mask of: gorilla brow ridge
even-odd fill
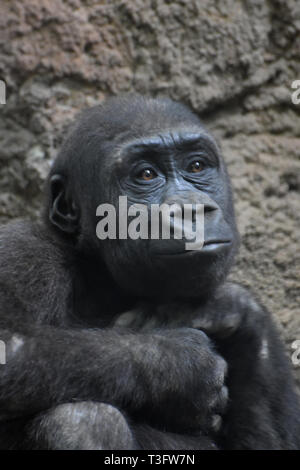
[[[133,150],[136,154],[140,151],[151,150],[154,152],[161,152],[162,144],[168,151],[171,146],[177,150],[183,150],[192,149],[195,145],[200,144],[209,150],[213,150],[214,157],[219,152],[216,144],[214,141],[204,129],[201,129],[201,132],[194,132],[193,128],[180,128],[176,133],[176,129],[175,129],[162,133],[145,136],[144,137],[126,141],[119,145],[115,156],[119,164]],[[190,132],[190,134],[184,133],[185,129]]]

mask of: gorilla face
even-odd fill
[[[215,142],[192,113],[181,105],[169,101],[137,99],[120,102],[120,110],[113,116],[116,99],[101,107],[94,108],[83,119],[73,134],[83,136],[71,156],[70,147],[68,159],[64,150],[63,168],[59,168],[60,157],[54,167],[51,178],[53,189],[55,181],[62,179],[62,172],[67,175],[66,182],[62,183],[59,191],[52,195],[50,218],[54,224],[66,232],[60,221],[68,215],[69,221],[76,221],[77,231],[77,241],[79,249],[91,249],[98,260],[99,254],[117,283],[126,291],[135,295],[154,297],[200,297],[212,291],[226,276],[236,250],[237,236],[230,186],[225,166]],[[204,244],[201,250],[186,250],[187,238],[175,239],[171,217],[171,235],[169,239],[151,239],[153,220],[148,218],[148,237],[144,239],[118,238],[119,221],[117,221],[117,239],[98,240],[96,236],[96,211],[99,204],[108,203],[115,207],[118,216],[119,196],[126,196],[128,208],[136,204],[144,204],[150,215],[153,205],[176,204],[181,208],[188,203],[192,209],[192,228],[196,230],[196,204],[204,204]],[[53,209],[55,202],[64,214],[58,214]]]

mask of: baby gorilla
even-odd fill
[[[269,313],[242,287],[225,281],[238,247],[238,234],[235,221],[229,178],[217,144],[193,113],[183,105],[167,100],[130,96],[112,99],[83,113],[67,137],[51,170],[47,183],[47,198],[43,218],[35,223],[26,220],[1,227],[0,310],[0,339],[6,343],[6,364],[0,367],[0,448],[65,449],[296,449],[300,447],[300,411],[289,364]],[[197,223],[197,207],[203,207],[204,229],[202,249],[186,250],[186,232],[180,240],[174,236],[174,217],[170,216],[170,237],[138,237],[98,235],[99,207],[113,207],[117,216],[121,197],[126,197],[127,210],[139,204],[150,211],[154,205],[185,207],[190,204],[192,227]],[[119,234],[120,220],[116,220],[115,233]],[[154,226],[148,221],[149,234]]]

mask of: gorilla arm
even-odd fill
[[[1,419],[9,419],[21,416],[31,415],[60,403],[89,400],[109,403],[133,415],[138,414],[150,419],[149,424],[158,424],[171,431],[178,432],[194,429],[211,430],[214,407],[223,406],[226,395],[222,389],[225,371],[225,362],[210,349],[209,340],[203,333],[188,329],[176,330],[150,334],[135,334],[111,330],[98,330],[62,329],[48,326],[44,327],[32,326],[23,328],[24,333],[12,333],[6,330],[0,330],[1,337],[7,345],[6,365],[1,366],[0,375],[1,392],[0,399]]]
[[[137,374],[132,361],[132,351],[134,347],[138,348],[138,338],[111,332],[76,329],[64,329],[47,326],[27,325],[17,329],[18,333],[0,329],[0,336],[6,345],[6,364],[1,366],[0,373],[1,392],[0,399],[1,419],[7,419],[28,414],[29,415],[49,408],[55,404],[76,400],[94,400],[122,404],[129,403],[133,400],[139,401],[139,397],[144,395],[140,382],[135,379]],[[126,387],[122,386],[125,381]]]
[[[213,411],[208,402],[218,402],[224,379],[225,363],[210,348],[209,341],[203,333],[185,329],[170,332],[147,334],[135,334],[113,330],[98,330],[66,329],[47,326],[26,326],[17,329],[17,333],[1,329],[0,336],[6,344],[6,364],[0,367],[0,416],[2,420],[34,414],[58,404],[76,400],[92,400],[109,403],[131,413],[143,413],[171,430],[178,430],[203,427],[210,428]],[[186,364],[187,368],[177,366],[182,361]],[[202,390],[194,399],[198,389]],[[208,375],[211,380],[208,385]]]
[[[230,399],[230,404],[223,422],[224,424],[220,444],[222,448],[231,449],[300,449],[300,408],[291,371],[291,365],[286,355],[276,327],[269,313],[255,301],[249,291],[237,285],[230,285],[226,296],[221,295],[217,301],[219,305],[215,311],[220,311],[223,304],[223,321],[219,318],[219,331],[212,331],[211,337],[217,345],[218,352],[228,361],[229,368],[228,383]],[[218,337],[218,333],[222,331],[222,322],[226,327],[226,317],[230,321],[224,334]],[[209,324],[204,330],[209,334]]]

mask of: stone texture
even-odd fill
[[[220,141],[234,185],[238,220],[242,238],[242,248],[231,277],[250,286],[279,320],[290,355],[292,341],[300,338],[300,210],[300,107],[291,103],[291,83],[300,77],[300,4],[298,0],[223,0],[174,0],[101,0],[2,0],[0,20],[0,75],[7,83],[7,104],[1,106],[0,135],[0,220],[4,222],[17,217],[38,216],[42,200],[43,182],[67,127],[79,110],[103,100],[107,96],[123,92],[136,91],[155,96],[167,96],[185,102],[195,110]],[[300,366],[295,372],[300,382]]]

